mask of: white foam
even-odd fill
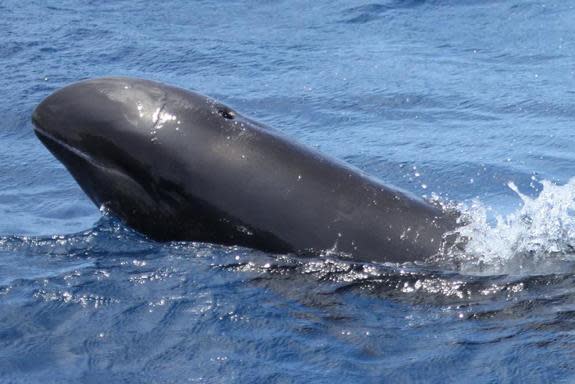
[[[549,268],[557,270],[561,262],[575,260],[575,178],[564,185],[557,185],[548,181],[541,181],[543,188],[538,197],[532,198],[521,193],[513,181],[507,184],[521,199],[523,204],[519,210],[506,216],[497,215],[494,222],[490,222],[489,217],[490,208],[478,201],[474,201],[462,209],[465,225],[457,230],[463,238],[468,240],[462,248],[455,247],[448,251],[448,258],[458,263],[463,272],[504,273],[550,273]]]

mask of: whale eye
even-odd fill
[[[218,111],[219,114],[223,117],[230,120],[234,119],[235,115],[235,114],[232,110],[224,108],[220,108]]]

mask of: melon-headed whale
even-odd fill
[[[331,250],[357,261],[398,262],[424,260],[441,252],[446,236],[456,225],[455,218],[438,207],[397,188],[385,184],[349,165],[303,145],[209,97],[173,86],[136,78],[110,77],[77,82],[55,92],[42,101],[33,112],[35,133],[56,158],[62,162],[85,192],[98,207],[103,206],[128,225],[152,239],[160,241],[188,240],[250,247],[276,253],[313,253]]]

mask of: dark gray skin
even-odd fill
[[[47,97],[32,113],[36,134],[46,146],[67,168],[85,192],[97,206],[104,206],[128,225],[157,241],[188,240],[250,247],[276,253],[311,253],[334,250],[340,255],[363,261],[398,262],[425,260],[441,251],[445,233],[455,228],[455,219],[437,207],[398,189],[388,186],[352,167],[293,141],[274,130],[243,116],[211,98],[179,88],[141,79],[125,78],[101,78],[72,84]]]

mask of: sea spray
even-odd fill
[[[541,181],[542,189],[540,195],[533,198],[523,194],[513,182],[508,182],[508,187],[518,195],[522,202],[521,209],[507,215],[496,215],[494,221],[490,220],[491,209],[477,199],[466,205],[460,205],[462,226],[457,229],[459,241],[447,251],[446,260],[457,264],[461,272],[500,273],[520,274],[525,273],[534,274],[550,272],[550,268],[560,272],[557,268],[562,262],[575,260],[575,178],[564,185],[558,185],[546,180]]]

